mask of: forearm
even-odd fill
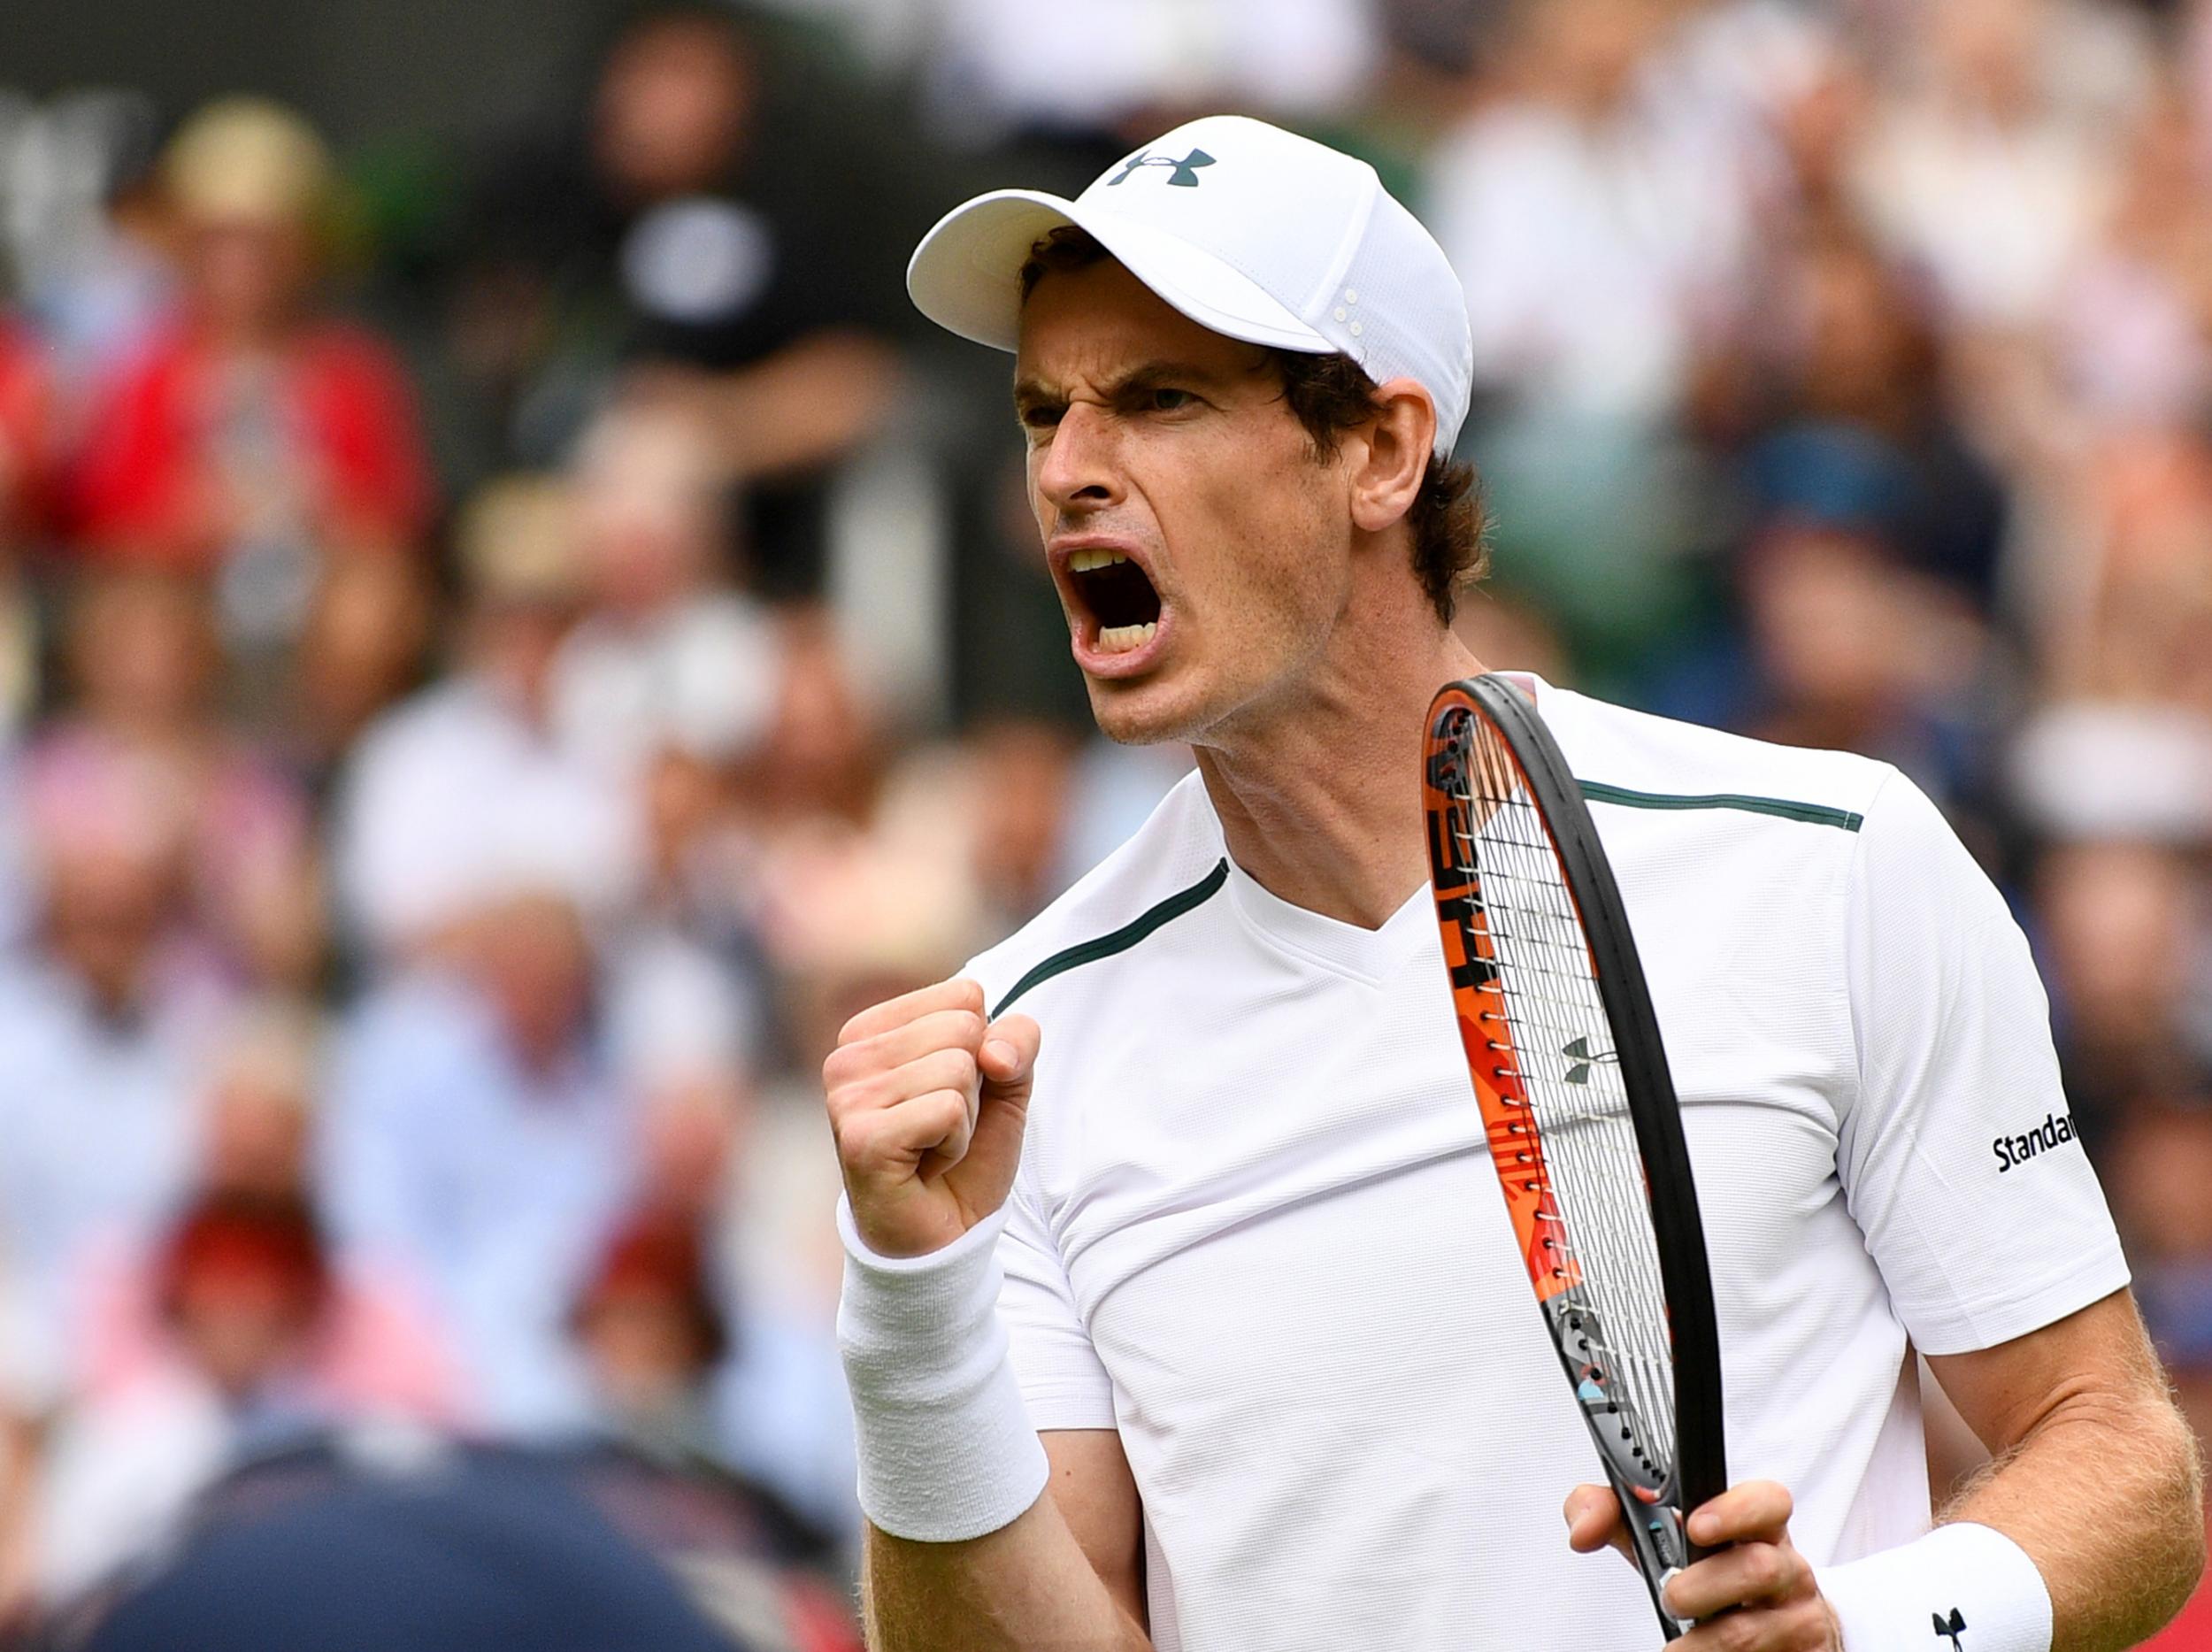
[[[1115,1601],[1084,1552],[1049,1493],[1008,1526],[972,1541],[946,1543],[914,1542],[868,1528],[864,1564],[864,1617],[872,1652],[1033,1652],[1041,1647],[1066,1652],[1149,1652],[1150,1639]]]
[[[897,385],[896,357],[887,346],[864,333],[826,329],[787,346],[758,364],[722,375],[716,380],[711,405],[726,456],[741,480],[788,473],[834,459],[872,432],[880,422]]]
[[[2185,1421],[2160,1392],[2140,1391],[2124,1395],[2088,1389],[2062,1397],[2018,1443],[1971,1479],[1940,1516],[1944,1521],[1971,1521],[1997,1529],[2021,1547],[2039,1571],[2052,1601],[2053,1652],[2117,1652],[2144,1640],[2173,1616],[2193,1589],[2205,1563],[2201,1470],[2195,1442]]]

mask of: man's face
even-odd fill
[[[1028,439],[1028,490],[1099,727],[1122,742],[1217,739],[1243,718],[1284,703],[1325,645],[1351,593],[1349,488],[1345,461],[1317,457],[1260,350],[1207,330],[1171,309],[1114,261],[1044,275],[1026,303],[1022,319],[1014,399]]]

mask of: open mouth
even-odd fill
[[[1097,626],[1096,648],[1104,654],[1129,652],[1141,646],[1156,634],[1161,613],[1161,601],[1149,578],[1138,564],[1119,553],[1103,549],[1074,552],[1067,564],[1071,588]]]

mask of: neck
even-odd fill
[[[1232,857],[1240,867],[1281,900],[1368,929],[1379,927],[1427,877],[1419,768],[1425,712],[1438,688],[1486,669],[1452,632],[1421,612],[1402,626],[1370,628],[1363,637],[1341,632],[1288,703],[1196,751],[1198,765]]]

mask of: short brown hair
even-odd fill
[[[1479,480],[1471,465],[1432,453],[1422,484],[1405,518],[1413,533],[1412,569],[1441,623],[1451,624],[1460,591],[1480,580],[1490,570]],[[1378,386],[1356,363],[1342,353],[1316,354],[1256,345],[1277,373],[1291,410],[1309,435],[1317,461],[1334,454],[1341,436],[1374,415]],[[1102,244],[1080,228],[1062,225],[1034,243],[1019,275],[1025,302],[1045,273],[1079,271],[1111,257]]]

